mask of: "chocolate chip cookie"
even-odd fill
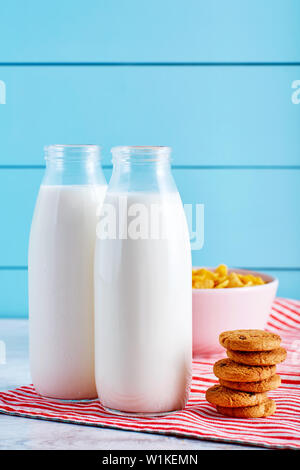
[[[276,374],[268,379],[256,382],[237,382],[225,380],[220,378],[219,381],[221,385],[231,389],[249,392],[265,392],[276,389],[280,386],[281,382],[281,377]]]
[[[287,352],[283,347],[279,347],[279,348],[269,351],[250,352],[246,351],[236,351],[229,349],[226,351],[228,358],[238,363],[250,365],[259,365],[263,366],[268,365],[275,365],[282,362],[286,359]]]
[[[221,379],[230,381],[239,382],[256,382],[267,379],[274,375],[276,372],[276,366],[253,366],[242,364],[237,363],[228,358],[217,361],[214,365],[213,371],[216,376]]]
[[[275,413],[276,409],[276,405],[275,401],[268,398],[267,400],[259,404],[254,406],[244,407],[239,407],[233,408],[221,406],[217,405],[216,407],[219,412],[224,415],[237,418],[260,418],[269,416]]]
[[[224,347],[232,350],[243,351],[268,351],[279,348],[281,340],[280,336],[276,334],[262,330],[248,329],[250,330],[242,330],[226,331],[220,334],[219,339],[220,344]]]
[[[234,390],[225,387],[221,385],[215,385],[206,390],[206,397],[207,401],[215,405],[218,405],[224,407],[244,407],[253,406],[262,403],[267,400],[267,393],[260,393],[246,392]]]

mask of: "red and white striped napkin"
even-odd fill
[[[0,393],[0,413],[31,418],[36,418],[78,424],[171,435],[185,437],[277,448],[300,448],[300,301],[278,298],[274,302],[271,310],[267,329],[279,333],[288,352],[286,361],[278,367],[278,372],[282,378],[282,384],[280,388],[269,393],[270,397],[275,399],[277,406],[275,415],[267,418],[253,419],[235,419],[219,415],[215,408],[205,400],[205,392],[208,387],[217,382],[212,370],[213,363],[220,357],[215,355],[194,361],[194,371],[190,399],[185,410],[176,412],[163,417],[151,418],[129,417],[113,414],[105,411],[98,400],[94,400],[83,402],[64,402],[40,397],[31,385]]]

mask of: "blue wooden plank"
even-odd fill
[[[0,234],[0,266],[15,267],[13,266],[23,267],[27,267],[27,252],[30,228],[36,200],[41,182],[44,174],[44,170],[15,170],[0,170],[0,211],[3,217]],[[108,180],[110,176],[110,171],[105,170],[105,175]]]
[[[0,318],[23,318],[28,316],[28,302],[27,279],[27,271],[11,270],[0,270]]]
[[[177,183],[185,203],[203,203],[205,207],[205,240],[203,248],[199,251],[193,251],[193,261],[195,265],[215,265],[221,262],[233,266],[300,267],[300,247],[299,242],[300,220],[297,214],[300,199],[299,184],[299,171],[289,170],[276,171],[272,170],[250,170],[246,171],[236,170],[229,171],[215,170],[177,170],[175,174]]]
[[[83,3],[81,0],[54,0],[50,2],[10,0],[1,4],[0,53],[0,61],[171,61],[300,61],[300,39],[299,28],[300,6],[298,0],[225,0],[188,0],[151,0],[151,2],[138,0],[88,0]]]
[[[41,181],[43,170],[35,170],[31,171],[27,170],[2,170],[0,173],[0,195],[1,199],[0,206],[3,217],[0,234],[0,266],[27,266],[27,249],[29,233],[33,210]]]
[[[152,144],[171,145],[174,150],[174,164],[182,165],[300,165],[300,141],[299,136],[300,106],[292,103],[292,83],[300,74],[300,67],[242,67],[237,69],[229,67],[148,67],[144,68],[136,67],[0,67],[0,79],[6,83],[7,98],[5,105],[0,105],[0,165],[43,165],[43,145],[51,143],[101,143],[104,147],[104,162],[110,162],[109,148],[117,144]]]
[[[214,265],[222,262],[234,266],[300,267],[300,253],[299,236],[300,230],[299,207],[300,192],[299,183],[299,170],[231,170],[173,170],[184,203],[193,204],[200,203],[205,205],[205,242],[202,250],[193,252],[193,260],[196,265]],[[36,196],[42,175],[43,170],[1,170],[0,175],[0,210],[2,224],[0,234],[0,266],[27,266],[27,247],[29,230]]]
[[[27,281],[27,271],[10,270],[8,271],[0,270],[0,318],[23,318],[28,316],[28,304]],[[300,271],[268,271],[268,274],[278,277],[279,283],[278,296],[299,299],[300,299]]]

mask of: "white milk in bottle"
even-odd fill
[[[98,225],[95,258],[95,366],[97,391],[102,404],[107,408],[126,413],[158,414],[183,409],[188,398],[191,376],[192,349],[191,256],[188,230],[182,203],[171,174],[169,161],[170,149],[166,147],[118,147],[112,150],[114,169]]]
[[[63,399],[78,399],[93,398],[97,396],[94,374],[94,308],[93,271],[97,216],[101,207],[106,191],[106,185],[100,162],[98,146],[66,146],[58,145],[46,147],[46,173],[40,189],[35,209],[30,235],[28,269],[29,283],[30,355],[30,363],[32,379],[37,392],[45,396]]]

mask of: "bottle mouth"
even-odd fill
[[[46,161],[66,161],[75,162],[90,161],[95,160],[95,161],[100,159],[100,153],[101,149],[98,145],[92,144],[56,144],[52,145],[44,146],[45,158]]]
[[[111,149],[112,157],[113,155],[112,161],[115,162],[121,161],[122,162],[145,163],[150,162],[169,162],[171,154],[172,149],[168,146],[116,146]]]

